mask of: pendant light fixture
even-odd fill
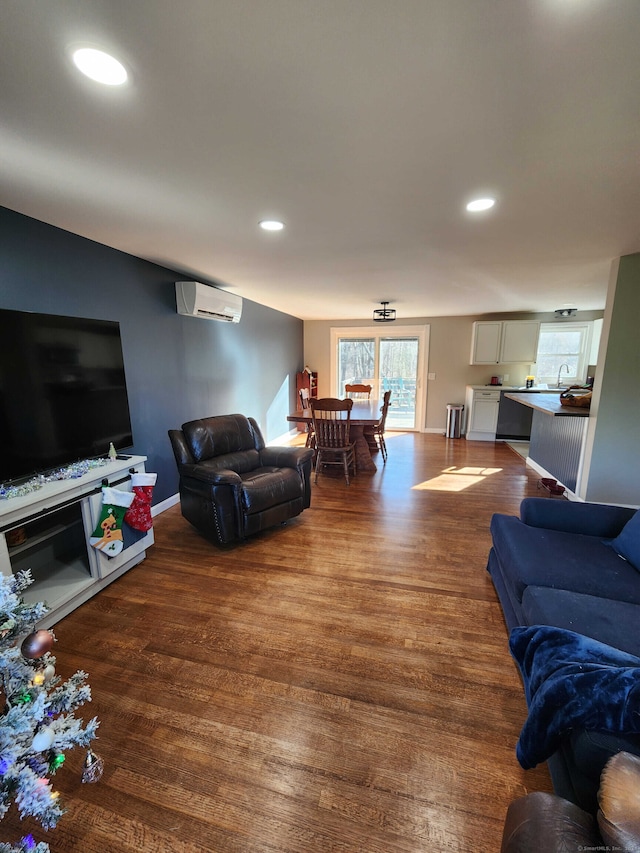
[[[393,322],[396,318],[396,311],[387,307],[390,303],[387,301],[381,301],[382,309],[375,309],[373,312],[373,321],[378,322]]]

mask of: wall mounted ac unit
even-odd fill
[[[193,281],[181,281],[176,283],[176,298],[177,310],[179,314],[236,323],[240,321],[242,310],[242,298],[236,295],[212,286]]]

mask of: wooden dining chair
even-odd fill
[[[373,435],[385,463],[387,459],[387,450],[384,435],[388,410],[390,404],[391,390],[386,390],[383,396],[383,403],[381,407],[381,416],[378,422],[373,427],[365,427],[365,436],[369,435]]]
[[[310,403],[312,414],[315,439],[316,460],[315,467],[315,480],[317,484],[318,472],[322,465],[342,465],[347,485],[350,485],[349,470],[352,465],[355,475],[355,445],[350,438],[350,421],[353,399],[321,398],[317,399],[311,398]]]
[[[313,422],[309,421],[310,422],[305,422],[306,440],[305,446],[308,447],[315,448],[315,437],[314,433]],[[302,388],[299,392],[300,403],[302,411],[306,411],[310,410],[310,393],[308,388]]]
[[[369,400],[371,395],[372,387],[371,385],[359,384],[345,384],[345,394],[347,398],[354,399]]]

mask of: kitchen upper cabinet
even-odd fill
[[[497,322],[474,322],[473,327],[473,333],[471,359],[471,364],[494,364],[499,362],[500,350],[500,345],[503,323],[499,321]]]
[[[540,323],[536,321],[518,320],[511,321],[478,321],[473,323],[473,331],[471,357],[471,364],[532,363],[536,361]]]
[[[538,341],[540,329],[540,323],[535,321],[504,321],[503,324],[500,355],[500,362],[505,363],[535,363],[537,356]]]

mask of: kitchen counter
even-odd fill
[[[556,393],[556,394],[565,389],[550,388],[544,385],[535,385],[528,389],[524,386],[497,385],[493,385],[490,383],[481,384],[483,385],[478,384],[466,386],[475,390],[480,389],[496,389],[500,391],[519,392],[517,391],[532,393]]]
[[[507,392],[506,397],[517,402],[548,415],[554,416],[571,417],[582,417],[584,418],[589,416],[589,409],[584,407],[564,406],[560,403],[559,397],[557,393],[552,393],[542,392],[533,394],[525,392],[520,393],[516,392]]]
[[[589,408],[562,406],[557,394],[547,393],[531,394],[527,393],[509,392],[504,397],[532,410],[531,432],[527,464],[544,477],[552,477],[564,486],[568,493],[576,493],[582,470],[583,450],[589,419]]]

